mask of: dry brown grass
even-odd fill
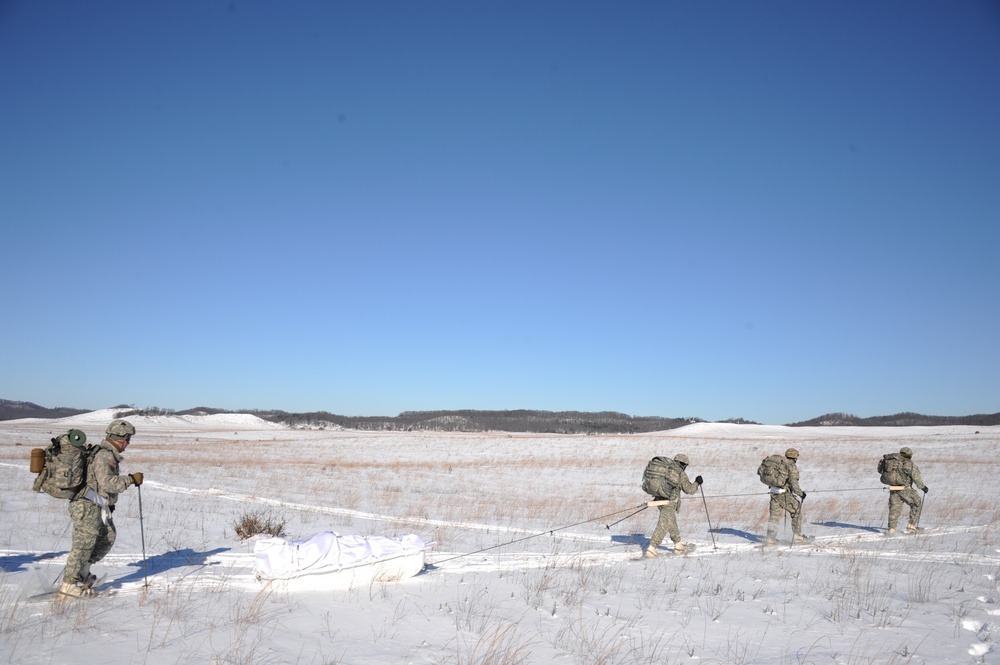
[[[661,442],[642,440],[635,437],[559,437],[456,435],[437,437],[424,435],[394,435],[374,446],[352,437],[348,446],[342,441],[306,444],[265,455],[271,442],[242,443],[236,448],[215,443],[151,445],[143,454],[144,463],[174,465],[178,458],[194,454],[206,464],[224,462],[223,470],[241,477],[250,477],[266,458],[272,484],[297,489],[304,502],[319,500],[325,505],[410,518],[436,519],[542,530],[598,517],[647,500],[637,486],[642,467],[650,455],[686,451],[693,459],[688,475],[705,475],[707,503],[715,527],[759,530],[766,519],[767,498],[754,473],[761,457],[785,446],[753,440],[731,441],[724,446],[708,439]],[[842,519],[884,511],[884,497],[846,493],[812,494],[806,504],[806,520]],[[825,478],[848,477],[873,456],[869,450],[851,450],[819,458],[817,451],[801,464],[803,486],[809,491]],[[686,497],[680,520],[682,531],[701,530],[707,522],[700,494]],[[645,531],[651,530],[649,515],[643,514],[623,525]],[[513,441],[523,445],[527,439],[538,444],[513,452],[504,444]],[[440,529],[439,541],[452,541],[455,529]],[[565,478],[581,479],[569,487],[562,482]]]
[[[376,532],[390,528],[415,529],[413,519],[442,520],[456,525],[428,525],[438,543],[455,547],[502,540],[508,527],[522,533],[562,527],[638,505],[649,498],[639,490],[639,477],[650,456],[686,453],[692,460],[688,476],[704,475],[705,504],[700,493],[685,497],[678,523],[685,538],[707,535],[706,505],[714,528],[759,533],[766,520],[768,498],[754,471],[762,458],[792,445],[789,441],[736,436],[722,441],[707,436],[653,435],[579,436],[490,433],[392,433],[277,431],[232,433],[221,430],[213,433],[141,432],[126,456],[126,467],[146,472],[147,480],[204,490],[214,487],[318,508],[307,520],[291,509],[289,525]],[[800,450],[801,485],[810,495],[804,506],[806,522],[835,521],[860,525],[881,524],[886,514],[886,494],[871,489],[879,486],[874,467],[882,452],[899,449],[900,441],[884,442],[863,433],[853,436],[806,438],[793,444]],[[992,481],[991,451],[1000,448],[1000,441],[976,437],[977,455],[949,454],[931,440],[911,442],[931,492],[922,521],[987,521],[995,517],[994,501],[975,489]],[[649,533],[655,523],[654,511],[646,511],[615,526],[618,533]],[[28,464],[30,446],[0,441],[0,455]],[[572,529],[597,535],[615,516]],[[967,477],[968,488],[944,487],[941,477]],[[497,532],[469,530],[460,523],[497,527]],[[324,509],[358,512],[358,516],[331,517]],[[961,442],[948,448],[962,451]]]
[[[255,508],[246,512],[235,520],[232,527],[239,540],[246,540],[260,534],[264,534],[274,537],[284,537],[288,519],[277,515],[270,509],[263,509]]]

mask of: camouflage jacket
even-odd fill
[[[918,467],[909,459],[904,458],[903,469],[904,484],[908,487],[911,483],[920,489],[923,490],[926,486],[923,481]]]
[[[119,464],[123,458],[122,454],[106,439],[99,444],[99,449],[89,463],[87,474],[87,488],[95,490],[99,495],[107,500],[108,505],[114,505],[117,500],[118,494],[134,483],[129,476],[120,476],[119,471]]]
[[[671,489],[670,496],[663,498],[665,498],[676,502],[680,497],[681,490],[682,491],[687,494],[695,494],[700,486],[692,482],[688,477],[686,472],[681,471],[678,484]]]
[[[794,461],[790,461],[786,459],[786,466],[788,470],[788,479],[784,488],[796,496],[801,497],[805,494],[799,484],[799,471],[797,465]]]

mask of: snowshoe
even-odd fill
[[[87,599],[102,595],[102,591],[99,587],[103,582],[106,576],[102,576],[99,578],[94,579],[90,586],[84,586],[78,583],[64,583],[57,589],[36,594],[28,597],[27,600],[34,601],[56,598],[71,599]]]

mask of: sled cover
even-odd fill
[[[380,560],[422,551],[431,545],[413,534],[396,537],[378,536],[343,535],[333,532],[321,532],[301,540],[289,541],[279,538],[266,538],[257,541],[254,546],[255,574],[259,579],[289,579],[312,573],[335,572],[342,569],[375,563]]]

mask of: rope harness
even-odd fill
[[[550,536],[560,531],[601,520],[627,512],[632,511],[630,514],[615,521],[605,525],[608,530],[613,526],[635,515],[652,506],[666,505],[671,502],[664,500],[651,500],[641,504],[571,524],[547,530],[474,551],[449,557],[431,563],[428,565],[438,565],[461,558],[478,554],[528,540],[548,535]],[[769,496],[771,492],[757,492],[737,494],[705,495],[702,489],[701,497],[704,501],[708,498],[727,498],[757,496]],[[808,493],[839,493],[884,490],[891,488],[883,486],[881,487],[822,490],[814,490]]]

